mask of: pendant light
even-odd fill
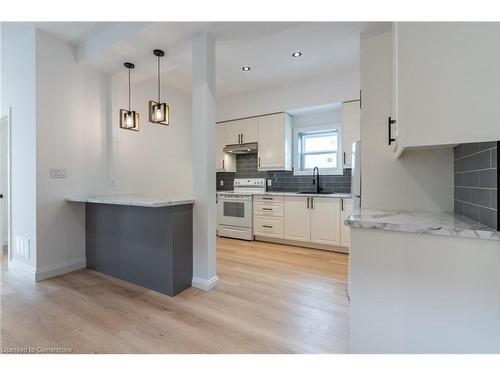
[[[157,101],[149,101],[149,120],[150,122],[167,126],[169,125],[169,106],[165,103],[161,103],[161,97],[160,64],[160,58],[164,56],[165,54],[163,50],[155,49],[152,54],[157,57],[157,69],[158,91],[158,96]]]
[[[131,84],[130,79],[131,69],[135,69],[135,65],[129,62],[124,63],[124,65],[128,70],[128,109],[120,109],[120,128],[135,131],[139,131],[139,113],[131,110]]]

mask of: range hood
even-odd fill
[[[227,153],[236,154],[253,154],[257,153],[258,149],[258,143],[254,142],[255,143],[248,143],[240,144],[228,145],[224,147],[223,151]]]

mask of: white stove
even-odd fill
[[[220,236],[227,237],[250,240],[254,240],[253,231],[253,202],[252,195],[266,192],[266,182],[264,178],[253,178],[251,179],[234,179],[234,192],[218,192],[218,233]]]

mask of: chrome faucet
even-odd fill
[[[320,186],[320,174],[319,169],[318,167],[314,167],[313,172],[313,184],[316,184],[316,193],[319,194],[322,189]]]

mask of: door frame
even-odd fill
[[[12,125],[12,110],[10,106],[7,110],[0,110],[0,126],[7,126],[7,171],[6,175],[7,181],[6,185],[7,187],[7,193],[6,191],[7,199],[7,254],[8,260],[10,263],[12,256],[12,201],[11,197],[12,189],[12,171],[11,164],[12,158],[11,149],[12,141],[11,137]],[[3,239],[1,237],[2,247],[3,252]]]

